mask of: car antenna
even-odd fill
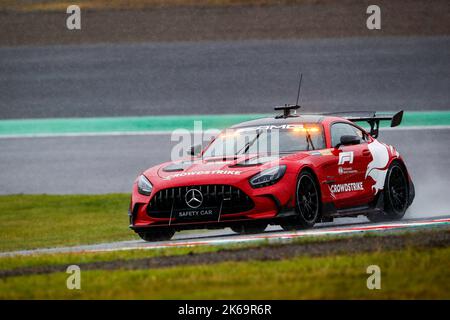
[[[297,97],[295,106],[298,106],[301,107],[298,105],[300,96],[301,89],[302,77],[302,73],[300,73],[300,76],[298,90]]]
[[[294,105],[286,104],[283,106],[278,106],[273,109],[278,110],[283,110],[283,114],[278,116],[276,116],[276,118],[280,118],[297,117],[296,110],[300,108],[299,101],[301,91],[302,77],[302,73],[300,73],[299,83],[297,95],[296,104]],[[293,114],[290,110],[294,110]]]

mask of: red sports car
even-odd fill
[[[316,223],[332,221],[336,217],[354,217],[365,214],[371,221],[393,220],[401,219],[414,199],[414,187],[404,161],[395,148],[377,140],[380,121],[391,121],[391,126],[398,126],[402,119],[403,111],[393,114],[367,113],[363,115],[355,113],[342,114],[338,116],[331,114],[296,114],[297,105],[275,108],[284,111],[281,115],[240,123],[222,132],[206,148],[191,147],[189,159],[165,163],[146,170],[135,180],[129,209],[130,227],[145,241],[165,240],[170,239],[176,231],[200,228],[229,228],[238,233],[255,233],[264,231],[269,224],[279,225],[286,230],[309,228]],[[370,125],[369,132],[354,123],[363,121]]]

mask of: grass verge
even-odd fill
[[[143,249],[134,249],[118,251],[63,253],[42,254],[22,255],[0,257],[0,273],[4,270],[12,270],[25,267],[29,268],[47,266],[67,266],[73,264],[86,264],[95,262],[124,261],[130,260],[169,257],[184,255],[189,255],[218,252],[224,250],[234,250],[254,248],[260,246],[270,245],[266,239],[251,243],[231,244],[220,246],[206,246],[184,247],[178,247],[154,249],[149,250]],[[302,239],[303,244],[309,242],[330,241],[338,239],[331,237],[325,240],[325,237],[318,239],[312,237],[307,239]]]
[[[125,194],[109,194],[105,195],[16,195],[0,196],[0,251],[7,251],[48,247],[67,246],[136,239],[134,233],[128,229],[128,218],[127,213],[130,195]]]
[[[144,259],[160,257],[171,257],[181,255],[191,255],[205,253],[210,253],[231,250],[241,250],[269,246],[282,246],[282,243],[271,243],[266,239],[258,241],[245,243],[228,244],[219,246],[172,247],[148,250],[142,249],[134,249],[118,251],[92,252],[52,253],[10,256],[0,257],[0,271],[7,270],[13,270],[26,267],[30,268],[48,266],[67,266],[73,264],[83,264],[95,262],[122,261],[137,259]],[[295,239],[288,242],[297,245],[304,245],[322,243],[330,243],[351,238],[374,238],[388,236],[389,233],[374,234],[366,233],[368,234],[344,235],[308,236]],[[415,232],[405,232],[396,232],[406,239],[415,235]]]
[[[83,271],[81,281],[81,290],[67,290],[66,285],[67,274],[59,273],[13,277],[0,280],[0,299],[182,299],[359,299],[363,298],[372,299],[450,299],[450,271],[448,267],[450,260],[450,247],[424,250],[410,248],[406,250],[317,257],[301,257],[276,261],[227,262],[211,265],[186,266],[151,270],[106,270]],[[368,290],[366,286],[367,277],[366,270],[369,265],[378,265],[381,269],[381,290]]]

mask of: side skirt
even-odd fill
[[[384,193],[380,192],[376,199],[370,203],[366,205],[357,206],[339,209],[335,207],[334,203],[331,202],[327,203],[323,203],[322,208],[322,213],[323,217],[335,218],[338,217],[356,217],[360,215],[367,215],[371,213],[376,213],[383,212],[384,202],[383,198],[383,194]]]

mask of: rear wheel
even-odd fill
[[[175,234],[175,230],[171,229],[160,229],[156,230],[150,230],[143,232],[139,232],[138,234],[140,238],[144,240],[149,242],[158,241],[170,240],[173,236]]]
[[[230,227],[233,231],[239,234],[254,234],[263,232],[267,228],[268,224],[264,222],[253,222],[251,223],[247,223],[236,225]]]
[[[373,222],[387,221],[392,220],[400,220],[404,215],[408,206],[408,200],[409,194],[407,176],[405,171],[399,163],[394,162],[389,168],[386,177],[383,194],[384,198],[384,212],[368,215],[368,219]]]
[[[282,223],[281,226],[284,230],[294,230],[310,228],[318,221],[320,220],[320,190],[314,176],[309,171],[303,171],[300,175],[297,182],[296,197],[296,207],[297,215]]]

